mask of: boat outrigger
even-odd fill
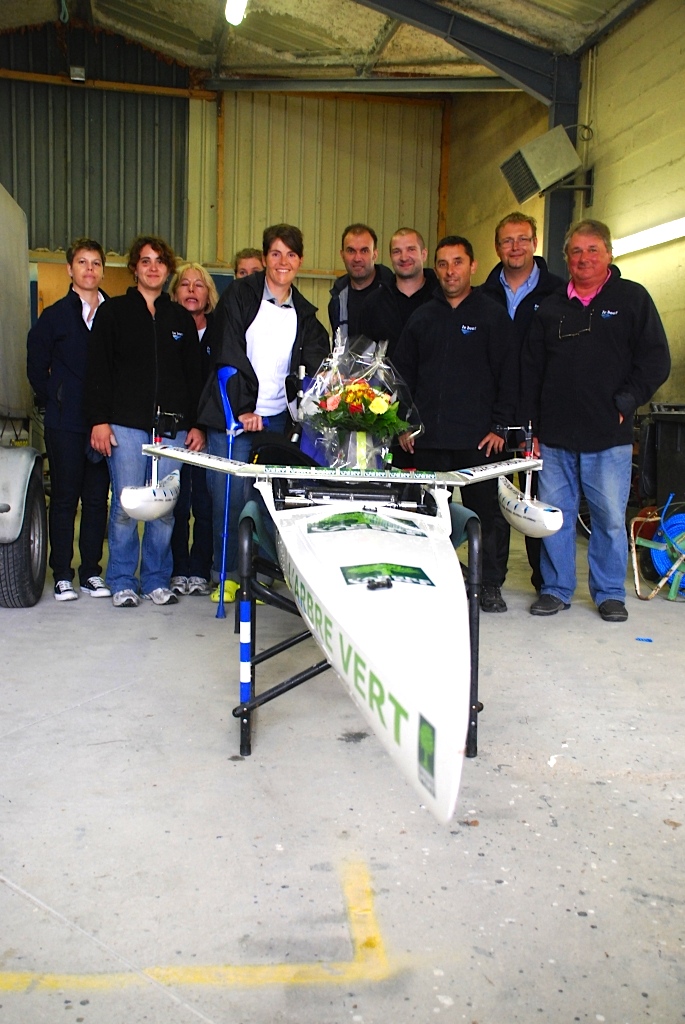
[[[122,488],[120,500],[122,507],[131,518],[143,521],[153,521],[173,511],[180,493],[180,469],[171,472],[158,481],[158,458],[152,458],[149,483],[143,486],[127,486]],[[153,449],[158,449],[161,444],[161,437],[153,435]]]
[[[477,607],[480,577],[474,573],[468,602],[462,571],[451,540],[458,507],[450,504],[452,489],[515,472],[540,470],[540,459],[516,459],[445,473],[255,465],[153,444],[142,449],[149,455],[167,457],[232,475],[253,478],[275,525],[278,562],[297,608],[326,660],[306,674],[306,678],[332,666],[367,722],[438,820],[448,822],[455,810],[468,731],[477,712],[472,691],[472,638],[469,608]],[[251,627],[254,611],[249,592],[240,587],[241,705],[233,713],[243,721],[261,701],[254,696],[254,657]],[[455,531],[461,536],[463,520]],[[282,683],[279,692],[292,687]]]

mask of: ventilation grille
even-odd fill
[[[501,165],[501,170],[518,202],[522,203],[536,195],[540,191],[538,183],[532,172],[523,157],[520,151],[517,151]]]

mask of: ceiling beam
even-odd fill
[[[551,52],[446,8],[430,0],[356,0],[359,4],[438,36],[547,105],[553,102],[555,89],[555,55]]]
[[[396,94],[516,91],[516,87],[501,78],[359,78],[335,79],[316,78],[302,79],[280,78],[258,79],[235,79],[216,77],[204,82],[206,88],[217,91],[278,92],[301,93],[305,92],[324,93],[392,93]]]
[[[578,99],[580,87],[580,61],[578,55],[568,56],[553,53],[474,20],[430,0],[356,0],[362,5],[390,17],[394,17],[443,39],[549,107],[549,129],[563,124],[575,144],[578,116]],[[548,194],[545,206],[545,253],[551,270],[564,277],[565,271],[561,249],[565,232],[573,216],[574,192],[561,190]]]
[[[401,27],[401,22],[394,19],[387,19],[384,28],[377,39],[373,47],[367,55],[363,64],[357,68],[357,73],[358,77],[365,77],[371,74],[375,68],[383,53]]]

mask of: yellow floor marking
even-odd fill
[[[259,987],[269,985],[310,985],[343,984],[364,981],[379,981],[387,978],[398,969],[389,962],[375,916],[370,876],[365,864],[357,862],[344,865],[341,872],[349,928],[353,947],[353,958],[348,961],[335,962],[289,963],[269,965],[224,965],[152,967],[136,972],[121,972],[90,974],[65,974],[24,971],[0,971],[0,992],[52,991],[68,989],[109,991],[140,985],[148,978],[159,984],[173,986]]]

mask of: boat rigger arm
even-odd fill
[[[508,476],[521,471],[540,471],[543,466],[542,460],[533,458],[514,458],[487,465],[446,472],[428,472],[424,471],[335,469],[319,467],[255,465],[232,460],[202,452],[193,452],[168,445],[142,445],[143,454],[159,457],[163,456],[223,473],[260,479],[310,479],[322,481],[374,481],[383,482],[394,481],[426,485],[440,485],[448,487],[461,487],[502,476]]]

